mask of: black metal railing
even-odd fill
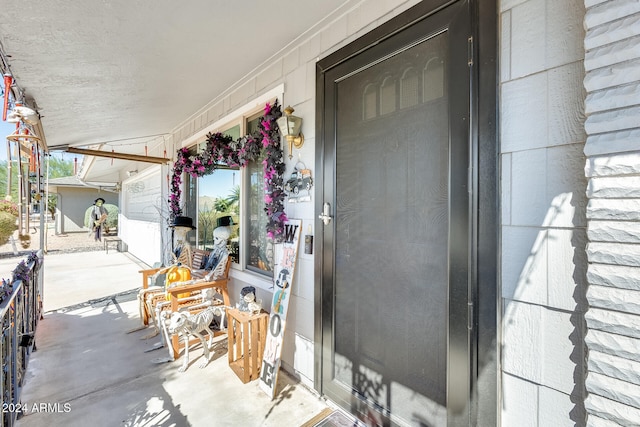
[[[0,426],[13,426],[19,413],[23,411],[20,395],[30,354],[35,350],[35,331],[42,314],[43,259],[42,251],[30,255],[26,260],[20,262],[15,269],[11,281],[3,280],[2,287],[0,291],[0,325],[1,329],[0,344],[1,370],[0,387],[1,409]]]

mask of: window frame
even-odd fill
[[[182,140],[180,147],[191,147],[206,140],[206,135],[214,132],[218,129],[226,128],[231,123],[241,120],[245,117],[261,112],[267,103],[274,104],[276,100],[282,105],[284,94],[284,83],[280,83],[243,105],[205,126],[198,131]],[[272,276],[257,273],[241,268],[241,266],[247,264],[242,260],[243,252],[241,247],[241,264],[232,263],[231,275],[238,280],[249,283],[260,288],[267,290],[271,289],[272,283]],[[204,121],[207,116],[211,117],[211,112],[215,110],[215,105],[222,106],[222,101],[218,104],[211,104],[207,106],[208,110],[203,110],[202,116]],[[246,217],[246,212],[243,211],[243,203],[241,199],[240,214],[242,219]],[[184,177],[183,188],[186,188],[188,178]],[[246,179],[241,172],[240,177],[242,184]]]
[[[273,276],[273,271],[263,270],[255,266],[249,265],[250,259],[249,255],[250,243],[250,237],[249,233],[251,220],[248,213],[250,187],[251,183],[249,167],[228,167],[228,169],[238,171],[240,180],[239,221],[239,263],[233,262],[232,268],[236,270],[241,271],[266,279],[271,280]],[[257,119],[263,115],[264,106],[257,106],[235,115],[226,116],[232,119],[219,122],[207,129],[207,134],[219,132],[224,133],[234,127],[239,126],[241,136],[248,134],[249,122]],[[199,223],[200,180],[205,177],[195,178],[187,174],[184,180],[185,195],[189,200],[185,200],[185,210],[194,218],[195,224]],[[192,141],[186,147],[199,153],[206,140],[206,136]],[[197,247],[200,243],[199,233],[191,233],[190,243]],[[264,199],[260,202],[264,207]]]

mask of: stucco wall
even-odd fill
[[[587,139],[584,152],[587,156],[585,173],[589,180],[587,192],[589,199],[587,211],[588,225],[588,276],[589,286],[587,294],[589,309],[586,315],[588,330],[586,340],[589,351],[586,386],[589,394],[586,403],[589,426],[636,425],[640,423],[640,158],[640,1],[587,0],[585,23],[586,75],[584,83],[586,89]]]
[[[584,177],[584,99],[583,76],[584,4],[577,0],[503,0],[500,5],[499,53],[500,65],[501,214],[502,370],[502,426],[563,426],[584,425],[584,357],[584,323],[586,275],[586,181]]]
[[[305,119],[301,130],[305,136],[304,148],[295,151],[292,161],[285,157],[287,168],[285,176],[290,175],[299,159],[308,167],[315,166],[315,66],[318,59],[324,57],[419,2],[415,0],[359,1],[347,1],[341,11],[321,22],[308,34],[287,47],[279,54],[271,58],[254,73],[239,81],[222,97],[211,102],[174,132],[173,140],[178,146],[198,132],[279,85],[284,83],[284,96],[280,101],[284,108],[289,105],[295,108],[295,114]],[[314,256],[299,252],[283,347],[283,367],[300,376],[303,381],[309,384],[313,383],[314,367],[313,341],[314,337]],[[307,203],[287,204],[286,213],[289,218],[302,219],[304,235],[312,226],[312,234],[316,234],[313,225],[315,221],[313,200]],[[250,274],[238,275],[233,278],[230,292],[237,292],[246,284],[253,284]],[[260,292],[267,305],[272,295],[263,288]]]

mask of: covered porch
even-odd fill
[[[35,342],[37,350],[31,353],[20,400],[22,407],[27,409],[17,422],[18,426],[204,426],[300,426],[327,408],[327,403],[315,393],[282,371],[279,375],[276,398],[272,400],[258,388],[257,380],[244,384],[228,366],[226,336],[218,337],[213,346],[211,360],[205,369],[198,368],[203,353],[200,345],[191,347],[189,368],[183,373],[178,372],[182,359],[170,363],[154,364],[151,359],[166,355],[167,349],[149,351],[160,338],[140,339],[148,334],[148,330],[126,333],[140,324],[136,297],[140,282],[139,269],[148,267],[126,253],[95,251],[89,252],[47,255],[44,261],[44,317],[38,324]],[[0,266],[6,270],[19,261],[14,258],[0,259]]]

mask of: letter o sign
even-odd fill
[[[275,313],[275,315],[271,317],[270,325],[269,326],[270,332],[273,336],[277,336],[280,334],[281,330],[281,319],[279,315]]]

